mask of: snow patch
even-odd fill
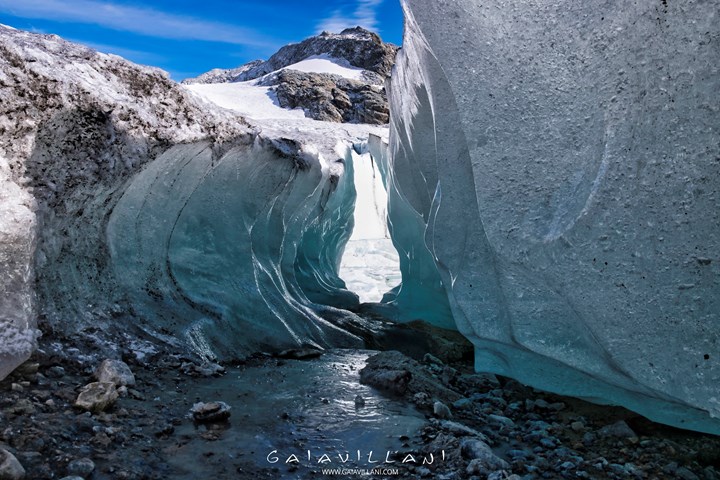
[[[309,73],[320,73],[337,75],[354,80],[362,80],[363,69],[351,66],[346,60],[334,58],[324,55],[315,55],[286,67],[280,70],[294,70]]]

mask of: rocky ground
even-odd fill
[[[533,390],[512,380],[473,372],[466,347],[450,334],[423,346],[422,342],[399,342],[413,358],[397,351],[289,351],[279,355],[257,354],[227,365],[201,364],[183,354],[166,351],[144,354],[120,347],[115,360],[103,362],[91,345],[67,339],[44,341],[33,357],[0,385],[0,479],[34,479],[68,479],[303,478],[350,478],[373,469],[378,473],[368,478],[503,479],[507,478],[676,479],[717,479],[720,466],[720,438],[673,429],[653,423],[620,408],[598,406]],[[413,338],[413,329],[394,333],[393,340]],[[340,474],[323,471],[325,467],[345,468]],[[336,456],[347,453],[352,457],[344,464]],[[332,461],[321,464],[325,452]]]
[[[292,70],[280,70],[279,72],[266,76],[257,85],[273,86],[280,106],[289,109],[302,108],[307,116],[316,120],[341,123],[356,123],[378,125],[386,125],[389,121],[389,111],[384,87],[364,82],[342,78],[337,75],[301,72]]]

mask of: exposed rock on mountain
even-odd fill
[[[265,63],[263,60],[256,60],[236,68],[230,69],[214,69],[202,74],[195,78],[183,80],[182,84],[204,84],[221,83],[239,81],[247,74],[247,72],[255,69]]]
[[[301,72],[293,70],[282,70],[262,78],[258,85],[273,86],[281,107],[290,109],[302,108],[309,117],[317,120],[344,123],[387,124],[390,117],[384,87],[344,78],[340,76],[321,73]]]

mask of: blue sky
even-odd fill
[[[68,40],[86,44],[100,51],[117,54],[138,63],[157,66],[170,72],[173,79],[180,80],[216,68],[231,68],[258,58],[265,59],[285,44],[298,41],[324,30],[337,31],[349,26],[360,25],[377,32],[386,40],[400,45],[402,37],[402,13],[398,0],[245,0],[233,1],[211,0],[163,0],[143,2],[123,0],[0,0],[0,23],[40,33],[54,33]]]

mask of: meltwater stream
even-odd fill
[[[359,371],[365,364],[366,359],[375,352],[358,350],[334,350],[326,353],[320,358],[307,361],[269,359],[260,365],[229,369],[225,377],[199,380],[191,389],[198,401],[223,400],[232,407],[232,415],[228,424],[216,430],[209,430],[204,426],[185,423],[176,430],[176,437],[181,440],[167,451],[171,469],[180,473],[173,478],[181,479],[218,478],[218,471],[236,479],[239,474],[257,473],[257,478],[305,478],[313,471],[317,479],[325,468],[349,468],[370,469],[383,464],[387,456],[399,463],[396,452],[402,448],[401,436],[411,437],[424,423],[424,418],[410,403],[381,396],[377,390],[359,383]],[[365,405],[356,405],[355,398],[359,395],[363,397]],[[321,464],[317,462],[326,454],[331,461]]]

